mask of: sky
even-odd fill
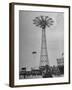
[[[36,27],[33,23],[33,19],[38,16],[50,16],[48,17],[53,18],[54,22],[54,25],[49,28],[47,26],[46,31],[46,36],[47,46],[48,56],[49,64],[50,66],[57,65],[57,63],[56,59],[60,57],[62,52],[64,52],[64,13],[60,12],[61,13],[57,12],[46,12],[32,11],[28,11],[20,10],[19,13],[19,68],[25,67],[29,68],[34,67],[38,67],[40,63],[40,57],[41,43],[41,39],[42,29],[40,27]],[[34,55],[31,53],[34,51],[38,52]]]

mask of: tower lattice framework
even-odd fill
[[[40,61],[40,66],[44,66],[49,65],[48,55],[47,48],[46,35],[46,30],[44,29],[42,29],[42,37],[41,44],[41,48]]]

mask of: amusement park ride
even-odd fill
[[[40,17],[36,17],[33,21],[34,21],[33,25],[34,24],[42,29],[42,34],[41,43],[41,47],[40,60],[40,67],[39,65],[40,70],[41,70],[45,71],[43,72],[42,73],[46,72],[44,73],[47,74],[48,77],[50,75],[51,77],[51,73],[49,72],[51,72],[49,66],[49,61],[47,49],[46,36],[46,30],[47,26],[48,28],[53,25],[54,22],[53,19],[47,16],[38,16]],[[43,74],[43,75],[44,75],[45,74]]]

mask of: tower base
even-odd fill
[[[47,66],[41,66],[39,67],[42,73],[42,77],[45,78],[53,77],[52,76],[52,74],[51,69],[49,65],[45,65]]]

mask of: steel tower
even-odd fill
[[[47,48],[46,35],[46,27],[50,28],[49,27],[54,24],[52,23],[54,22],[52,18],[50,18],[47,16],[38,16],[40,17],[36,17],[33,21],[34,23],[32,24],[36,24],[35,25],[40,27],[41,29],[42,27],[42,36],[41,43],[41,47],[40,60],[40,66],[44,66],[49,65],[49,61],[48,56]]]

